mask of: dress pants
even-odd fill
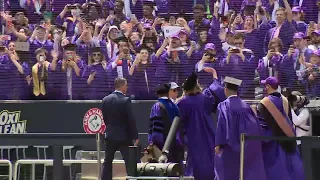
[[[128,167],[129,153],[129,147],[131,144],[130,142],[126,141],[122,141],[106,140],[105,147],[105,160],[104,160],[102,173],[101,180],[112,180],[112,164],[114,157],[115,152],[119,150],[120,151],[125,162],[126,168],[127,172],[128,171]]]

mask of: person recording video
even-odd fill
[[[296,135],[297,137],[306,136],[311,136],[312,134],[311,129],[310,114],[309,109],[305,107],[309,104],[309,99],[305,96],[303,96],[300,92],[296,91],[291,91],[285,88],[283,93],[287,98],[289,103],[290,103],[292,115],[292,120],[296,128],[295,127]],[[297,141],[299,148],[301,148],[301,141]]]

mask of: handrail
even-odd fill
[[[244,180],[244,153],[245,141],[248,140],[261,140],[259,141],[267,140],[288,141],[295,141],[300,140],[301,142],[301,149],[302,158],[304,165],[306,180],[312,180],[312,172],[311,159],[312,161],[311,150],[314,148],[320,148],[320,136],[312,136],[292,137],[286,137],[266,136],[247,136],[243,133],[240,138],[240,169],[239,178],[240,180]]]
[[[8,178],[11,180],[12,180],[13,176],[12,172],[13,174],[12,169],[12,165],[11,161],[2,159],[0,160],[0,164],[7,164],[9,168],[8,169],[9,173],[8,171]]]

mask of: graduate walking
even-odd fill
[[[275,136],[296,137],[295,132],[293,126],[291,110],[290,104],[289,104],[287,99],[281,94],[277,92],[279,84],[276,77],[269,77],[261,82],[261,83],[265,85],[265,89],[268,95],[268,96],[263,99],[258,106],[258,116],[260,121],[263,128],[263,136]],[[305,180],[303,164],[299,153],[297,147],[296,141],[264,141],[262,144],[263,157],[267,178],[269,180]]]
[[[262,132],[259,122],[250,106],[238,97],[238,89],[242,82],[241,80],[230,77],[225,77],[224,81],[226,85],[224,89],[227,99],[220,103],[217,109],[218,119],[215,140],[215,151],[216,155],[215,160],[215,165],[217,180],[239,180],[240,158],[240,137],[242,133],[251,136],[261,136]],[[261,142],[259,141],[247,141],[245,145],[244,174],[244,180],[266,180],[264,166],[262,157]]]
[[[212,101],[208,97],[201,93],[201,89],[198,83],[197,75],[194,73],[190,76],[189,76],[182,86],[184,91],[185,96],[178,102],[178,106],[180,111],[181,122],[185,130],[187,142],[188,155],[187,160],[187,170],[189,165],[192,167],[193,173],[195,180],[214,180],[215,176],[214,169],[214,133],[215,129],[213,120],[211,115],[212,109]]]

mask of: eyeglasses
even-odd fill
[[[242,45],[244,43],[242,42],[236,42],[233,44],[238,45]]]
[[[97,53],[99,54],[96,53],[93,53],[92,56],[101,56],[101,54]]]

